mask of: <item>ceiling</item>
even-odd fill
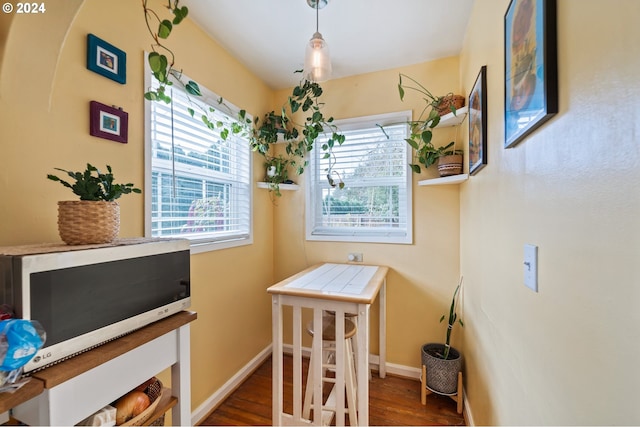
[[[329,0],[329,5],[319,10],[319,30],[330,48],[333,70],[332,79],[415,64],[435,59],[456,55],[460,52],[468,20],[474,0]],[[308,5],[306,0],[181,0],[189,9],[189,17],[231,54],[274,89],[292,87],[299,82],[301,74],[293,72],[302,68],[306,44],[316,30],[316,11]]]

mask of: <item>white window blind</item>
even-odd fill
[[[411,119],[409,112],[338,121],[334,122],[346,139],[342,146],[334,146],[332,157],[326,158],[320,148],[329,135],[319,137],[311,154],[308,181],[307,240],[354,241],[392,243],[412,243],[411,188],[411,177],[409,172],[410,152],[406,140],[408,133],[407,121]],[[336,183],[341,179],[345,184],[343,189],[331,186],[326,176],[331,163],[333,173],[331,177]],[[383,125],[388,138],[378,125]]]
[[[147,234],[156,237],[176,237],[187,238],[192,241],[192,250],[199,245],[214,244],[206,249],[213,249],[250,243],[252,238],[251,211],[251,153],[248,141],[230,133],[225,141],[220,136],[220,129],[209,129],[201,119],[203,108],[211,118],[210,107],[216,109],[213,119],[229,123],[230,118],[218,110],[217,96],[201,87],[202,97],[188,97],[178,85],[172,85],[169,94],[173,101],[169,104],[162,102],[146,102],[148,111],[147,130],[148,147],[147,154],[150,176],[147,180]],[[196,110],[193,118],[189,112],[189,108]],[[150,84],[156,79],[148,79]]]

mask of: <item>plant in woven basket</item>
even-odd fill
[[[457,313],[457,306],[459,301],[462,284],[462,276],[459,283],[455,289],[449,310],[448,315],[443,315],[440,319],[440,323],[447,317],[447,326],[445,343],[432,343],[424,344],[421,349],[422,365],[426,367],[426,385],[428,389],[437,393],[450,395],[458,392],[459,382],[459,373],[462,368],[462,357],[461,353],[450,345],[451,335],[455,324],[458,323],[462,326],[464,326],[463,322],[459,317]]]
[[[91,164],[87,163],[87,168],[82,172],[74,172],[58,168],[54,169],[64,172],[75,181],[73,184],[54,175],[48,173],[47,178],[53,181],[57,181],[66,187],[70,188],[81,200],[90,201],[113,201],[119,198],[124,194],[135,193],[141,193],[140,189],[134,187],[133,183],[121,184],[115,184],[111,166],[107,165],[107,173],[103,173]]]
[[[414,163],[410,164],[412,171],[419,174],[423,167],[427,168],[437,162],[441,157],[463,153],[463,151],[455,148],[455,141],[451,141],[446,146],[435,147],[432,142],[433,134],[432,130],[440,123],[441,116],[449,112],[456,114],[457,108],[464,106],[464,98],[450,93],[443,96],[436,96],[416,80],[400,72],[398,87],[399,97],[403,102],[407,90],[419,93],[426,104],[417,119],[408,122],[411,133],[406,142],[414,149]]]
[[[58,201],[58,228],[61,239],[69,245],[94,244],[108,243],[116,239],[119,231],[120,217],[119,205],[115,200],[119,198],[124,194],[135,193],[141,193],[140,189],[134,187],[132,183],[121,184],[115,183],[111,167],[107,165],[107,173],[103,173],[87,162],[87,167],[84,171],[76,172],[55,168],[67,174],[72,179],[68,181],[51,174],[46,175],[48,179],[59,182],[64,186],[69,188],[81,199],[73,201]]]

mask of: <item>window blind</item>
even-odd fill
[[[309,188],[310,196],[307,223],[307,238],[311,240],[338,240],[397,243],[411,243],[411,189],[408,165],[410,153],[405,139],[407,135],[407,115],[377,116],[350,120],[336,123],[341,133],[345,135],[345,142],[340,146],[335,146],[331,155],[327,158],[320,148],[330,135],[319,136],[311,155],[310,164],[311,176]],[[344,188],[332,187],[328,178],[329,172],[334,183],[344,181]],[[385,133],[377,126],[389,122],[393,124],[384,125]]]
[[[251,234],[251,161],[249,141],[231,133],[225,141],[221,138],[219,129],[209,129],[200,118],[203,110],[211,117],[210,108],[216,109],[217,103],[213,94],[200,98],[190,97],[174,84],[169,91],[172,103],[150,102],[149,136],[151,145],[151,234],[155,237],[182,237],[191,239],[195,243],[214,242],[249,239]],[[228,123],[232,118],[217,110],[213,114],[213,119]],[[189,112],[190,107],[195,111],[193,118]]]

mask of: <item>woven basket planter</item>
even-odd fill
[[[463,167],[463,154],[454,154],[440,157],[438,161],[438,171],[440,176],[442,177],[461,174]]]
[[[441,116],[451,113],[451,106],[453,105],[456,110],[462,108],[465,104],[465,97],[460,95],[453,95],[445,97],[440,103],[437,108],[438,114]]]
[[[445,360],[434,355],[438,353],[443,355],[445,344],[433,343],[422,345],[422,364],[426,366],[427,378],[426,386],[431,391],[439,394],[448,395],[452,395],[457,393],[458,374],[462,368],[462,357],[460,353],[452,347],[450,349],[449,359]]]
[[[60,237],[67,245],[78,245],[110,243],[118,237],[120,221],[120,213],[119,204],[114,201],[110,202],[102,201],[78,201],[58,201],[58,228]]]

